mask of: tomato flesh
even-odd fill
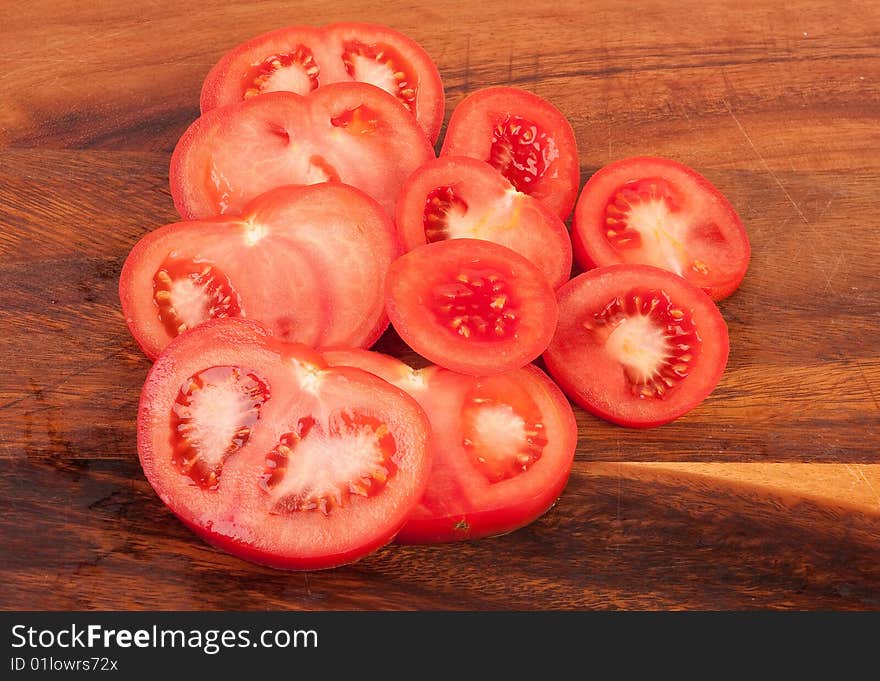
[[[488,375],[522,367],[536,357],[547,347],[556,325],[557,307],[553,292],[543,275],[532,263],[510,249],[488,241],[469,239],[455,239],[423,245],[397,259],[389,270],[386,282],[386,310],[397,332],[413,349],[440,366],[471,375]]]
[[[654,158],[630,158],[610,164],[594,174],[585,186],[577,205],[572,233],[576,260],[584,268],[626,263],[651,265],[671,271],[703,289],[715,300],[723,299],[737,288],[745,275],[750,256],[748,237],[735,210],[723,195],[704,178],[688,167],[670,160]]]
[[[574,205],[579,184],[579,167],[577,145],[573,130],[563,114],[549,102],[532,93],[512,87],[492,87],[475,92],[464,99],[455,109],[448,125],[440,156],[467,156],[487,162],[507,178],[517,190],[535,197],[564,220],[569,216]]]
[[[303,346],[280,342],[252,321],[237,319],[212,320],[175,339],[157,359],[143,388],[138,417],[138,450],[145,475],[163,501],[181,520],[212,544],[242,558],[278,567],[297,569],[326,568],[356,560],[391,540],[423,493],[430,469],[429,425],[422,409],[404,392],[366,372],[352,368],[330,368],[318,354]]]
[[[570,471],[577,441],[577,430],[573,412],[563,394],[543,372],[532,366],[489,377],[468,377],[432,365],[416,372],[398,360],[374,352],[354,350],[325,351],[324,358],[332,365],[348,365],[370,371],[409,393],[424,408],[432,427],[433,466],[425,493],[396,538],[401,543],[431,543],[457,541],[501,534],[523,527],[547,511],[562,492]]]
[[[317,347],[344,344],[367,347],[374,342],[389,324],[384,311],[384,274],[399,251],[392,223],[376,203],[361,192],[343,185],[322,184],[309,186],[280,188],[262,195],[245,208],[243,218],[175,223],[148,233],[130,252],[120,276],[120,297],[125,318],[134,337],[149,356],[154,357],[176,336],[213,318],[245,317],[265,323],[280,338]]]
[[[436,141],[442,122],[444,110],[444,92],[437,67],[422,47],[404,35],[386,26],[357,23],[342,23],[319,28],[296,26],[276,30],[256,37],[238,46],[223,56],[206,77],[201,94],[201,113],[266,93],[284,91],[304,95],[323,86],[340,82],[362,82],[381,88],[393,96],[409,111],[432,143]]]
[[[706,294],[680,277],[661,269],[642,265],[620,265],[596,269],[575,278],[559,290],[560,322],[553,340],[544,355],[548,369],[569,397],[589,411],[610,421],[631,427],[648,427],[661,425],[681,416],[699,404],[711,393],[722,375],[728,356],[727,328],[716,306]]]
[[[186,130],[175,148],[169,173],[172,195],[176,207],[184,219],[204,219],[220,215],[240,215],[247,203],[268,190],[281,186],[339,181],[370,194],[391,216],[400,188],[411,173],[434,155],[432,147],[418,126],[394,97],[373,86],[351,82],[326,85],[304,97],[288,92],[272,92],[205,113]]]
[[[568,231],[558,216],[533,197],[516,189],[486,163],[467,157],[443,156],[420,167],[405,183],[397,202],[395,220],[399,235],[406,250],[411,250],[422,244],[457,238],[472,238],[492,241],[514,250],[540,268],[554,289],[568,280],[571,272],[572,250]]]

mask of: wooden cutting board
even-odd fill
[[[173,608],[193,609],[444,608],[491,609],[594,608],[735,608],[880,609],[880,209],[880,4],[815,2],[568,2],[537,0],[512,11],[513,3],[463,0],[293,3],[283,0],[236,4],[215,0],[138,3],[12,0],[5,3],[0,35],[0,605],[6,609]],[[176,218],[167,186],[168,158],[179,135],[197,115],[200,82],[214,61],[235,43],[278,26],[336,20],[374,21],[391,25],[422,43],[439,65],[448,95],[447,116],[466,93],[494,84],[513,84],[549,98],[569,117],[578,138],[583,181],[606,162],[636,154],[668,155],[696,168],[727,194],[747,225],[753,248],[752,266],[740,290],[720,305],[732,337],[730,364],[717,390],[701,407],[671,425],[645,432],[621,429],[576,410],[581,437],[571,481],[557,506],[531,527],[500,538],[453,546],[386,548],[352,566],[320,573],[286,573],[256,567],[208,548],[172,517],[148,486],[137,463],[134,426],[140,387],[149,366],[127,333],[118,305],[116,280],[128,249],[147,231]],[[401,341],[388,333],[378,348],[406,357]]]

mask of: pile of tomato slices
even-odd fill
[[[388,543],[438,543],[492,536],[520,529],[546,512],[564,491],[579,442],[570,400],[594,415],[623,426],[645,428],[665,424],[698,406],[721,380],[729,351],[727,327],[715,303],[738,289],[750,257],[748,236],[734,208],[706,178],[674,161],[656,158],[625,158],[594,173],[578,196],[580,169],[575,135],[563,112],[539,96],[512,87],[493,87],[470,94],[453,111],[438,158],[434,151],[445,109],[439,69],[420,45],[386,26],[339,23],[323,28],[290,27],[259,36],[228,52],[208,74],[201,92],[202,115],[183,133],[170,162],[171,193],[183,221],[154,229],[132,248],[120,275],[120,301],[130,332],[153,363],[143,388],[138,416],[138,452],[147,479],[170,510],[209,543],[247,560],[288,569],[321,569],[349,563]],[[414,368],[393,357],[369,350],[389,326],[424,360]]]

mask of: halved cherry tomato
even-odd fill
[[[393,224],[374,200],[358,190],[335,182],[309,186],[278,188],[260,196],[244,209],[244,217],[170,224],[149,233],[133,248],[122,269],[119,286],[122,309],[131,332],[148,356],[155,357],[177,334],[215,317],[245,317],[265,323],[277,337],[317,347],[330,345],[371,346],[389,324],[384,311],[384,275],[399,250]]]
[[[750,260],[750,244],[745,230],[733,206],[709,181],[688,167],[669,159],[636,157],[615,162],[599,170],[586,184],[577,203],[572,233],[577,261],[582,268],[626,263],[651,265],[669,270],[687,279],[704,290],[717,301],[731,294],[741,284]]]
[[[681,416],[702,402],[716,386],[725,368],[729,345],[727,327],[715,304],[705,293],[684,279],[665,270],[645,265],[618,265],[592,270],[573,279],[559,290],[559,326],[544,357],[549,372],[569,397],[592,413],[621,425],[644,428],[661,425]]]
[[[440,366],[466,374],[481,375],[500,373],[524,366],[537,357],[547,347],[556,327],[557,306],[553,291],[541,271],[524,257],[505,247],[488,241],[472,239],[453,239],[423,245],[398,258],[390,267],[386,280],[386,310],[391,321],[400,336],[412,349]]]
[[[394,95],[403,106],[413,114],[432,143],[437,140],[444,113],[444,94],[440,76],[435,64],[420,45],[406,36],[386,26],[360,23],[338,23],[321,28],[296,26],[278,29],[251,39],[230,51],[211,69],[203,84],[200,101],[202,114],[216,107],[239,102],[267,92],[288,91],[303,95],[330,83],[356,81],[372,84]]]
[[[337,83],[323,87],[304,98],[288,92],[271,93],[207,112],[193,123],[179,140],[171,160],[170,183],[175,205],[184,219],[202,219],[219,215],[237,215],[251,199],[275,187],[293,184],[311,184],[335,180],[358,188],[375,198],[391,216],[400,186],[415,169],[434,156],[430,143],[412,118],[394,97],[378,88],[361,83]]]
[[[487,162],[501,172],[518,190],[539,199],[563,220],[569,216],[576,198],[579,184],[579,166],[577,145],[573,130],[563,114],[549,102],[530,92],[510,87],[492,87],[475,92],[464,99],[455,109],[448,124],[441,155],[468,156]]]
[[[274,340],[261,326],[247,320],[213,320],[175,339],[156,360],[143,388],[138,417],[138,451],[146,477],[168,508],[208,542],[241,558],[278,567],[297,569],[327,568],[356,560],[391,540],[423,493],[430,469],[429,424],[421,407],[404,392],[366,372],[351,368],[329,368],[319,355],[306,347]]]
[[[505,246],[519,253],[538,266],[554,289],[566,282],[571,275],[572,253],[571,240],[564,224],[555,213],[534,198],[515,189],[513,185],[486,163],[467,157],[445,156],[422,165],[405,183],[397,201],[395,222],[406,251],[425,243],[463,237],[488,240]]]
[[[432,543],[471,539],[506,533],[527,525],[546,511],[560,495],[568,479],[577,442],[577,429],[572,409],[564,395],[545,374],[532,365],[496,376],[477,378],[459,374],[434,366],[415,371],[396,359],[368,351],[342,350],[324,352],[324,358],[332,365],[354,366],[375,374],[412,395],[426,411],[432,427],[433,466],[425,494],[396,538],[402,543]]]

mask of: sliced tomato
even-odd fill
[[[420,406],[404,392],[366,372],[352,368],[330,368],[314,350],[274,339],[261,326],[248,320],[224,319],[211,321],[175,339],[154,363],[143,389],[138,416],[138,452],[147,479],[170,510],[208,542],[241,558],[277,567],[297,569],[327,568],[354,561],[391,540],[423,493],[430,469],[429,424]]]
[[[420,45],[406,36],[386,26],[361,23],[338,23],[321,28],[295,26],[278,29],[251,39],[228,52],[211,70],[203,83],[200,100],[202,114],[219,106],[237,103],[267,92],[287,91],[304,96],[323,85],[339,82],[364,82],[381,88],[393,95],[415,118],[432,143],[437,139],[444,115],[444,95],[440,75],[435,64]]]
[[[501,172],[517,190],[537,198],[564,220],[569,216],[574,205],[579,185],[579,165],[576,139],[570,124],[562,113],[549,102],[530,92],[510,87],[490,87],[467,96],[455,109],[448,124],[441,155],[467,156],[487,162]]]
[[[599,170],[586,184],[577,203],[573,227],[575,257],[582,268],[626,263],[651,265],[669,270],[687,279],[704,290],[716,301],[728,296],[740,285],[747,269],[750,257],[750,246],[747,234],[738,215],[727,199],[709,181],[688,167],[669,159],[636,157],[615,162]]]
[[[500,373],[524,366],[537,357],[547,347],[556,327],[557,305],[552,289],[541,271],[524,257],[505,247],[488,241],[471,239],[453,239],[423,245],[398,258],[390,267],[386,281],[386,310],[391,321],[400,336],[411,348],[436,364],[458,372],[475,375]]]
[[[501,244],[519,253],[539,267],[554,289],[566,282],[571,275],[572,255],[571,241],[567,229],[558,216],[536,199],[515,189],[512,184],[486,163],[467,157],[445,156],[422,165],[405,183],[397,202],[395,220],[399,234],[406,250],[411,250],[422,244],[453,238],[477,238]]]
[[[533,365],[495,376],[478,378],[462,375],[434,366],[415,371],[396,359],[368,351],[340,350],[324,352],[324,358],[332,365],[354,366],[369,371],[411,394],[425,410],[432,425],[433,464],[426,492],[396,538],[402,543],[432,543],[471,539],[506,533],[525,526],[548,510],[561,494],[570,473],[577,442],[577,428],[571,406],[553,382]]]
[[[573,279],[559,290],[559,327],[544,357],[549,372],[571,398],[593,414],[622,425],[641,428],[661,425],[677,418],[701,403],[714,389],[726,366],[729,344],[726,324],[714,303],[704,292],[684,279],[665,270],[645,265],[619,265],[595,269]]]
[[[132,334],[149,357],[153,358],[178,334],[213,318],[244,317],[265,323],[278,338],[317,347],[329,345],[370,346],[389,325],[384,310],[384,275],[399,250],[393,224],[377,203],[358,190],[335,182],[310,186],[278,188],[260,196],[244,209],[243,217],[175,223],[148,233],[132,250],[123,266],[119,289],[123,312]]]
[[[338,181],[358,188],[375,198],[391,216],[400,186],[415,169],[434,156],[433,149],[416,123],[394,97],[376,87],[360,83],[335,83],[319,89],[306,97],[286,92],[274,92],[205,113],[190,126],[178,142],[171,160],[170,181],[174,204],[184,219],[202,219],[219,215],[237,215],[251,199],[277,186]]]

